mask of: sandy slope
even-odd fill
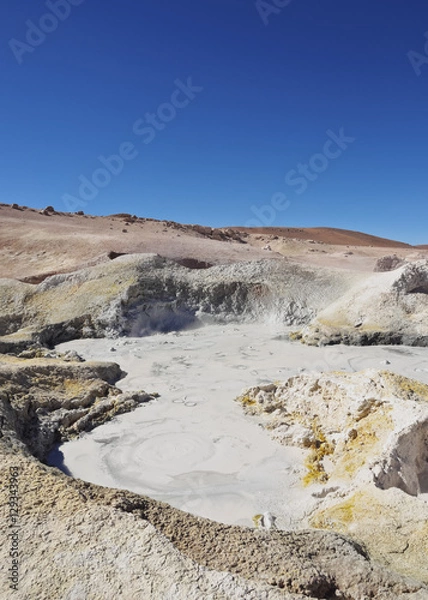
[[[234,228],[235,234],[228,228],[211,232],[209,228],[134,217],[130,215],[102,217],[54,212],[46,212],[24,207],[13,208],[8,205],[0,204],[0,245],[2,256],[0,267],[0,276],[21,279],[42,277],[53,273],[69,271],[108,260],[108,253],[142,253],[153,252],[165,257],[178,260],[188,258],[213,264],[269,258],[279,258],[283,256],[298,262],[356,270],[371,271],[378,257],[396,252],[401,256],[413,259],[428,256],[428,251],[422,248],[414,248],[405,244],[360,233],[327,228],[292,229],[288,228],[263,228],[254,231],[238,227]]]
[[[312,240],[319,243],[334,245],[346,245],[393,248],[410,248],[411,246],[405,243],[355,231],[335,228],[323,227],[299,228],[275,227],[263,227],[247,228],[238,226],[234,228],[240,232],[244,231],[250,233],[275,236],[276,235],[287,239]]]

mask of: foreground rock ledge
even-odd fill
[[[122,375],[118,366],[113,364],[66,362],[56,358],[17,359],[12,357],[0,357],[0,414],[2,429],[0,444],[1,465],[2,549],[1,598],[89,600],[144,599],[262,599],[327,599],[360,600],[364,598],[422,600],[428,598],[428,589],[421,583],[404,577],[371,560],[363,548],[346,536],[326,531],[268,532],[224,525],[192,516],[167,505],[133,493],[105,488],[69,478],[57,469],[46,466],[35,455],[43,459],[55,441],[66,439],[155,397],[141,391],[129,398],[114,385]],[[12,566],[8,548],[11,519],[8,502],[11,477],[18,479],[19,501],[18,533],[19,545],[19,575],[18,592],[9,588],[7,569]]]

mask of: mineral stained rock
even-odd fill
[[[117,413],[155,399],[155,395],[141,392],[132,398],[125,397],[115,385],[123,374],[116,364],[88,363],[58,358],[18,358],[1,356],[0,437],[1,477],[2,536],[16,530],[19,543],[18,591],[8,587],[12,583],[3,567],[0,597],[30,600],[73,599],[79,600],[118,599],[194,600],[207,599],[293,600],[338,598],[344,600],[360,600],[364,598],[422,600],[428,598],[428,589],[415,578],[406,578],[373,561],[362,546],[345,535],[330,531],[306,530],[290,532],[256,530],[224,525],[186,514],[167,505],[127,491],[104,488],[67,477],[57,469],[45,465],[37,457],[45,457],[52,444],[94,426]],[[355,405],[353,414],[368,420],[373,411],[387,409],[385,393],[378,407]],[[407,396],[402,400],[414,415],[413,403],[420,402],[421,410],[425,407],[421,392],[408,390],[404,381]],[[20,500],[14,524],[9,504],[12,480]],[[331,416],[325,423],[326,437],[334,420]],[[397,382],[392,379],[388,389],[395,390]],[[7,565],[9,557],[5,553],[3,564]],[[390,380],[384,374],[382,384]]]
[[[49,276],[37,284],[0,278],[0,352],[19,352],[35,344],[50,346],[73,339],[92,337],[138,336],[175,330],[209,319],[219,322],[267,321],[302,327],[296,336],[308,345],[321,345],[343,343],[359,345],[384,344],[428,345],[428,261],[424,260],[408,263],[394,270],[375,274],[304,265],[277,258],[218,265],[172,260],[153,254],[129,254],[73,272]]]
[[[347,290],[356,277],[344,272],[306,267],[273,260],[251,261],[200,269],[189,268],[153,254],[121,256],[112,261],[67,274],[53,275],[37,285],[6,279],[0,280],[0,352],[18,352],[35,343],[50,346],[73,339],[88,337],[116,337],[120,335],[142,336],[155,331],[165,332],[180,329],[206,317],[214,318],[221,322],[276,318],[282,323],[307,324],[318,312]]]
[[[318,373],[300,375],[285,382],[250,388],[239,399],[247,413],[261,417],[261,422],[275,440],[285,445],[296,445],[307,449],[306,471],[303,482],[320,502],[308,517],[307,525],[346,533],[365,546],[373,557],[400,573],[411,576],[428,583],[428,386],[416,381],[385,371],[368,370],[355,373]]]

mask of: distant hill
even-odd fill
[[[241,227],[237,226],[232,229],[242,232],[265,235],[270,235],[287,238],[291,238],[305,240],[312,240],[329,244],[338,245],[368,246],[377,247],[394,247],[411,248],[411,245],[398,241],[379,237],[355,231],[333,228],[324,227],[306,228],[266,227],[255,228]],[[417,246],[420,248],[428,248],[428,246]]]

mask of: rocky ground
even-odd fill
[[[311,530],[288,532],[228,526],[191,516],[149,498],[72,479],[43,462],[54,443],[70,438],[153,399],[156,389],[126,394],[120,391],[121,369],[113,363],[85,363],[73,354],[57,356],[51,349],[56,343],[82,337],[137,335],[176,329],[205,320],[255,320],[262,323],[266,316],[296,326],[296,337],[309,344],[354,343],[392,343],[427,345],[428,251],[376,238],[334,230],[247,231],[235,228],[216,229],[143,219],[130,215],[95,217],[57,213],[51,206],[40,212],[23,207],[0,205],[0,241],[3,259],[0,272],[0,407],[2,581],[0,598],[90,600],[101,598],[212,599],[402,599],[422,600],[428,598],[426,562],[426,504],[418,497],[426,492],[427,437],[426,388],[383,372],[349,376],[334,374],[298,379],[263,390],[249,390],[242,404],[266,419],[266,426],[279,441],[287,437],[308,448],[308,485],[323,484],[322,502],[311,518]]]

